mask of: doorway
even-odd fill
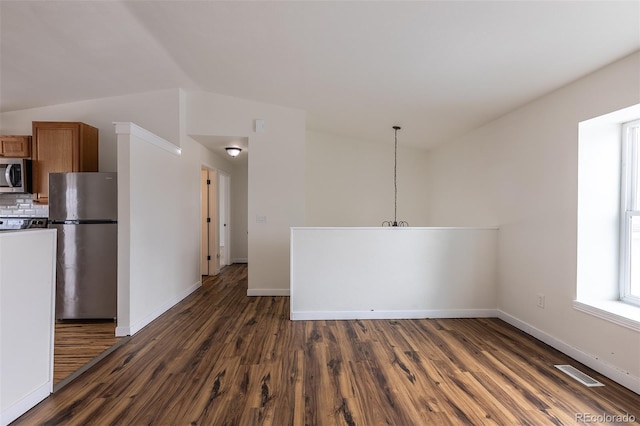
[[[205,276],[216,275],[219,271],[220,266],[219,261],[219,248],[217,226],[218,222],[218,181],[216,171],[203,166],[201,169],[201,275]]]

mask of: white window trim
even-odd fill
[[[574,309],[608,321],[638,332],[640,332],[640,307],[635,306],[621,301],[611,300],[600,300],[594,301],[574,300],[573,305]]]
[[[635,296],[630,294],[631,282],[630,284],[631,250],[631,235],[630,228],[633,216],[640,216],[640,206],[636,206],[636,199],[631,195],[637,193],[638,187],[636,189],[638,168],[636,150],[640,150],[640,120],[635,120],[622,125],[622,165],[621,194],[620,247],[620,284],[619,288],[620,294],[620,300],[624,303],[628,303],[640,307],[640,297]],[[631,143],[635,140],[635,144]]]

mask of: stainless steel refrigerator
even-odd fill
[[[49,178],[49,227],[57,229],[56,319],[115,319],[117,312],[117,173],[84,172],[82,173],[50,173]]]

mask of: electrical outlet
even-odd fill
[[[545,306],[545,295],[543,294],[538,294],[537,297],[537,306],[540,308],[544,308]]]

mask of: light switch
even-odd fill
[[[267,218],[266,215],[257,215],[256,218],[256,222],[259,223],[265,223],[267,222]]]
[[[255,132],[258,133],[266,133],[266,121],[263,119],[256,119],[255,122]]]

